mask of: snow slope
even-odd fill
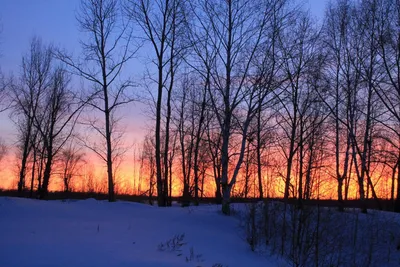
[[[187,266],[228,266],[232,267],[251,266],[281,266],[275,259],[253,253],[241,236],[238,219],[221,215],[218,206],[205,206],[185,208],[176,207],[160,208],[138,203],[122,202],[111,203],[91,199],[79,201],[44,201],[2,197],[0,201],[0,267],[35,266],[86,266],[109,266],[172,267]],[[160,243],[166,245],[168,240],[184,233],[183,245],[161,250]]]

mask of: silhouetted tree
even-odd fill
[[[12,116],[19,132],[18,143],[18,147],[21,153],[19,157],[21,161],[19,173],[18,190],[20,192],[24,189],[25,185],[26,171],[27,160],[32,149],[32,145],[37,141],[32,139],[34,130],[35,124],[35,119],[42,97],[51,85],[51,80],[52,54],[51,47],[46,47],[38,37],[34,37],[30,44],[30,50],[22,59],[21,76],[17,79],[13,79],[10,86],[11,94],[13,101],[13,111]]]
[[[235,0],[218,3],[206,0],[196,1],[194,13],[199,25],[205,32],[209,31],[211,49],[215,57],[211,71],[210,102],[220,128],[221,146],[219,155],[221,164],[221,183],[223,199],[222,211],[226,214],[230,214],[230,197],[232,188],[236,182],[239,171],[244,157],[249,126],[256,114],[257,106],[257,99],[263,102],[269,93],[270,86],[265,86],[268,75],[259,75],[254,67],[263,48],[263,44],[272,36],[268,35],[278,29],[273,27],[275,21],[274,16],[280,17],[284,12],[276,12],[284,6],[286,1],[247,1]],[[230,161],[231,156],[230,145],[238,133],[239,137],[238,159],[234,162]],[[230,175],[230,163],[234,164]],[[240,129],[236,134],[234,126]]]
[[[87,124],[105,141],[105,149],[101,148],[90,143],[85,143],[87,147],[99,156],[106,163],[107,167],[108,193],[109,201],[115,201],[114,184],[114,172],[113,163],[115,150],[115,135],[117,131],[117,121],[115,111],[121,106],[133,101],[132,94],[128,91],[132,86],[132,82],[128,79],[124,80],[121,76],[123,70],[126,64],[134,55],[137,49],[131,47],[132,39],[131,30],[124,20],[124,18],[119,0],[82,0],[80,10],[76,17],[81,31],[87,34],[88,39],[81,42],[83,51],[83,62],[74,60],[65,53],[60,52],[57,54],[58,58],[68,65],[74,73],[82,77],[90,83],[91,83],[92,89],[88,97],[87,104],[95,110],[101,113],[104,117],[101,124],[96,120],[90,120]],[[116,138],[120,140],[118,136]]]
[[[185,1],[181,0],[128,0],[126,6],[126,10],[131,17],[141,29],[144,35],[144,39],[151,44],[152,50],[155,55],[154,63],[157,70],[156,78],[151,78],[157,86],[156,107],[155,142],[155,148],[158,206],[164,206],[168,205],[168,188],[170,144],[170,128],[172,107],[171,106],[171,98],[175,83],[177,69],[182,59],[181,56],[185,48],[182,44],[183,28],[185,17],[185,10],[184,5]],[[161,125],[162,119],[162,112],[163,102],[166,108],[164,135],[164,148],[162,151],[162,129]],[[168,92],[166,100],[162,99],[164,91]]]
[[[84,158],[86,153],[81,152],[81,150],[72,139],[67,147],[64,148],[61,152],[59,158],[60,163],[62,172],[62,178],[64,186],[64,192],[70,192],[71,188],[71,182],[73,178],[79,175],[79,170],[86,162]]]

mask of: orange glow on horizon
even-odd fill
[[[136,159],[133,155],[126,155],[123,161],[117,169],[115,177],[115,190],[117,194],[142,195],[148,195],[149,189],[149,180],[148,173],[144,170],[140,176],[140,162],[136,154]],[[73,179],[71,183],[71,190],[81,192],[90,191],[107,193],[107,178],[105,164],[101,161],[95,155],[91,154],[86,157],[86,162]],[[322,199],[337,199],[337,181],[328,175],[321,172],[316,174],[311,197]],[[16,189],[18,180],[17,161],[14,156],[9,155],[2,162],[3,170],[0,174],[0,188],[7,189]],[[283,178],[274,173],[269,170],[264,170],[263,185],[264,197],[283,197],[285,183]],[[391,192],[391,176],[382,169],[371,177],[376,193],[379,198],[389,199]],[[172,180],[172,196],[182,196],[182,184],[179,161],[172,166],[174,170]],[[214,179],[211,175],[210,169],[205,177],[203,197],[211,197],[215,196],[215,184]],[[356,174],[352,172],[348,186],[347,199],[355,199],[359,198],[359,191]],[[49,187],[49,191],[63,191],[64,187],[62,178],[60,174],[56,172],[52,176]],[[243,196],[243,189],[245,184],[243,172],[244,166],[242,166],[242,170],[232,191],[232,196]],[[258,197],[258,184],[254,172],[249,184],[248,197]],[[364,186],[364,190],[367,198],[372,198],[372,193],[370,189],[367,185],[367,179],[365,179]],[[26,187],[30,189],[30,167],[28,167],[26,178]],[[292,184],[297,188],[298,177],[292,177]],[[296,190],[290,195],[297,198],[297,189]],[[156,188],[154,185],[153,191],[153,195],[156,195]],[[345,198],[345,186],[343,186],[343,195]]]

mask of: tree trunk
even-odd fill
[[[261,104],[259,101],[257,113],[258,111],[257,118],[257,147],[256,151],[257,161],[257,173],[258,183],[259,199],[262,200],[264,196],[263,190],[262,173],[262,166],[261,157],[262,151],[261,143],[262,145],[261,134]]]
[[[33,152],[33,159],[32,168],[31,177],[30,194],[30,198],[34,197],[33,196],[33,189],[34,185],[35,173],[36,170],[35,170],[37,158],[37,153],[36,149],[38,149],[34,147]]]
[[[167,94],[167,113],[166,120],[165,137],[164,154],[163,152],[164,160],[164,176],[163,183],[164,181],[163,188],[163,194],[164,194],[163,198],[164,202],[164,206],[168,206],[168,187],[169,167],[168,161],[169,153],[169,143],[170,139],[169,134],[170,136],[170,130],[171,108],[171,100],[172,84]]]
[[[40,162],[38,172],[38,178],[37,176],[38,182],[38,192],[40,192],[40,190],[42,187],[42,180],[43,168],[44,162],[44,158],[43,154],[44,156],[45,147],[43,146],[41,153]]]
[[[221,204],[222,202],[221,184],[220,181],[221,179],[219,177],[215,176],[215,180],[216,186],[215,196],[216,204]],[[399,197],[400,195],[400,188],[399,190]]]
[[[171,155],[171,157],[169,161],[169,174],[168,191],[167,195],[168,197],[168,206],[172,206],[172,169],[173,159],[173,155]]]
[[[222,184],[222,213],[226,215],[230,215],[231,212],[230,207],[230,198],[232,186],[228,184]]]
[[[250,171],[250,144],[251,143],[247,142],[247,149],[245,167],[245,179],[244,194],[244,198],[247,199],[249,191],[249,187]]]
[[[397,190],[396,194],[395,209],[394,207],[395,212],[400,212],[400,169],[398,166],[397,171]]]
[[[297,129],[297,125],[296,127],[297,121],[297,88],[295,88],[294,101],[293,99],[294,103],[293,110],[294,114],[292,123],[291,128],[290,140],[289,155],[287,162],[287,168],[285,184],[284,199],[287,200],[289,199],[289,192],[291,180],[291,176],[293,160],[295,153],[295,140]]]
[[[23,147],[23,151],[22,155],[21,166],[19,174],[18,191],[19,192],[21,193],[24,190],[25,186],[26,166],[27,161],[29,154],[29,146],[31,135],[31,126],[29,126],[25,137],[25,141]]]
[[[195,189],[194,187],[195,192],[194,197],[195,205],[198,205],[199,201],[198,199],[199,197],[198,193],[199,189],[199,164],[198,160],[199,152],[199,148],[203,131],[202,128],[204,121],[205,117],[204,112],[205,114],[207,90],[206,88],[203,93],[203,97],[201,105],[201,110],[199,122],[198,127],[196,134],[196,138],[194,152],[194,183]],[[210,77],[209,70],[207,72],[206,83],[205,87],[209,86],[209,81]],[[204,180],[202,183],[203,184]],[[203,188],[202,191],[203,193]]]
[[[159,77],[158,78],[158,94],[156,108],[156,116],[155,139],[155,150],[156,164],[157,194],[157,198],[158,206],[162,207],[166,206],[165,196],[163,190],[162,172],[161,161],[161,106],[162,102],[163,84],[163,76],[162,72],[163,72],[162,66],[163,64],[162,59],[159,59],[158,66]]]
[[[394,203],[395,199],[395,184],[397,169],[398,164],[396,162],[396,165],[392,168],[391,185],[390,200],[391,198],[392,203]]]
[[[304,125],[303,116],[301,115],[299,119],[300,121],[300,132],[299,149],[299,174],[298,197],[298,208],[302,208],[303,202],[302,204],[303,198],[303,175],[304,155],[304,136],[303,138],[304,132]]]
[[[228,180],[229,156],[229,144],[231,132],[231,122],[232,116],[230,99],[231,89],[232,55],[233,30],[232,1],[227,1],[228,9],[227,43],[226,52],[226,62],[225,67],[226,81],[224,91],[223,101],[224,109],[222,131],[221,133],[222,137],[221,160],[221,168],[222,172],[221,175],[222,197],[223,195],[222,204],[222,212],[227,215],[231,214],[230,213],[230,193],[231,187]]]
[[[108,198],[109,202],[113,202],[116,200],[115,197],[114,187],[113,174],[113,167],[112,146],[112,141],[110,123],[110,112],[108,102],[108,94],[106,86],[104,88],[105,116],[105,124],[107,152],[107,166],[108,188]]]
[[[46,199],[48,195],[48,189],[51,173],[53,156],[52,151],[52,146],[50,145],[47,150],[48,156],[47,154],[47,159],[43,175],[43,182],[42,186],[39,191],[39,195],[40,199]]]
[[[230,133],[231,115],[228,107],[226,107],[224,125],[223,124],[222,138],[221,161],[221,171],[222,171],[221,175],[222,197],[223,197],[222,202],[222,212],[227,215],[231,214],[230,213],[229,205],[230,203],[230,194],[231,186],[229,186],[228,178],[229,158],[229,145]]]

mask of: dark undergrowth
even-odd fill
[[[290,266],[319,267],[362,267],[400,266],[400,216],[395,213],[372,211],[366,214],[355,208],[347,209],[341,213],[335,208],[316,206],[306,206],[301,209],[294,205],[273,201],[266,201],[247,205],[241,215],[241,219],[245,239],[253,251],[278,255],[285,259]]]

